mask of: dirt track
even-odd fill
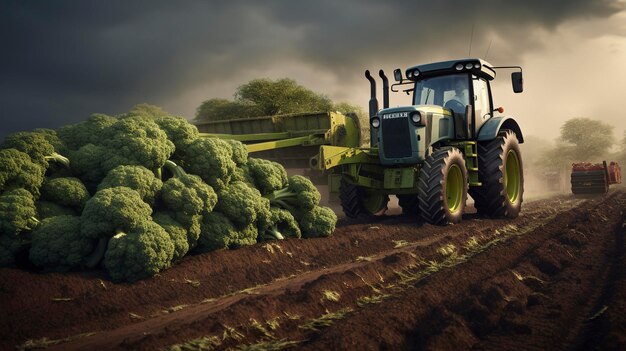
[[[515,220],[487,220],[468,214],[460,225],[436,228],[405,217],[387,217],[375,223],[341,223],[333,238],[284,241],[191,257],[160,275],[133,285],[112,284],[103,273],[38,274],[12,269],[0,269],[0,349],[11,349],[18,345],[29,347],[47,344],[52,349],[157,349],[176,344],[219,349],[256,345],[310,349],[537,349],[626,349],[626,281],[624,248],[626,193],[615,191],[601,198],[576,198],[569,196],[525,203],[521,216]]]

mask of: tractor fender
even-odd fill
[[[500,131],[500,130],[507,129],[513,131],[516,135],[520,144],[524,142],[524,139],[519,124],[511,117],[501,116],[497,116],[499,117],[494,117],[485,122],[478,132],[477,141],[487,141],[495,139]]]

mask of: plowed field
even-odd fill
[[[332,239],[289,240],[188,257],[182,263],[153,278],[134,284],[112,284],[103,272],[44,274],[14,269],[0,269],[0,349],[47,347],[60,350],[93,350],[116,349],[134,350],[175,349],[246,349],[364,350],[368,349],[499,350],[626,350],[626,263],[625,248],[626,192],[615,190],[604,196],[589,198],[564,196],[524,203],[520,217],[514,220],[490,220],[468,213],[460,225],[436,227],[402,216],[386,216],[374,222],[340,222]]]

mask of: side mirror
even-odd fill
[[[519,93],[523,92],[523,81],[522,72],[513,72],[511,75],[512,85],[514,93]]]
[[[394,73],[394,78],[397,82],[401,83],[403,79],[402,72],[400,69],[395,69],[393,73]]]

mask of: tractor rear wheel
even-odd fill
[[[345,215],[350,218],[356,218],[362,215],[369,216],[378,216],[383,215],[386,210],[389,199],[388,195],[377,193],[364,188],[357,185],[342,177],[340,185],[340,192],[339,196],[342,208]]]
[[[478,187],[471,187],[470,194],[474,200],[478,213],[491,217],[515,218],[519,215],[523,198],[523,171],[521,153],[518,140],[516,134],[510,130],[503,131],[493,140],[478,144],[478,156],[479,178],[482,185]]]
[[[468,178],[465,160],[458,148],[446,147],[437,150],[427,157],[420,171],[418,188],[419,194],[419,209],[425,221],[432,224],[443,225],[449,223],[460,223],[467,199],[468,183]]]
[[[395,196],[398,198],[398,203],[401,208],[404,215],[415,216],[419,214],[419,198],[417,194],[400,194]]]

